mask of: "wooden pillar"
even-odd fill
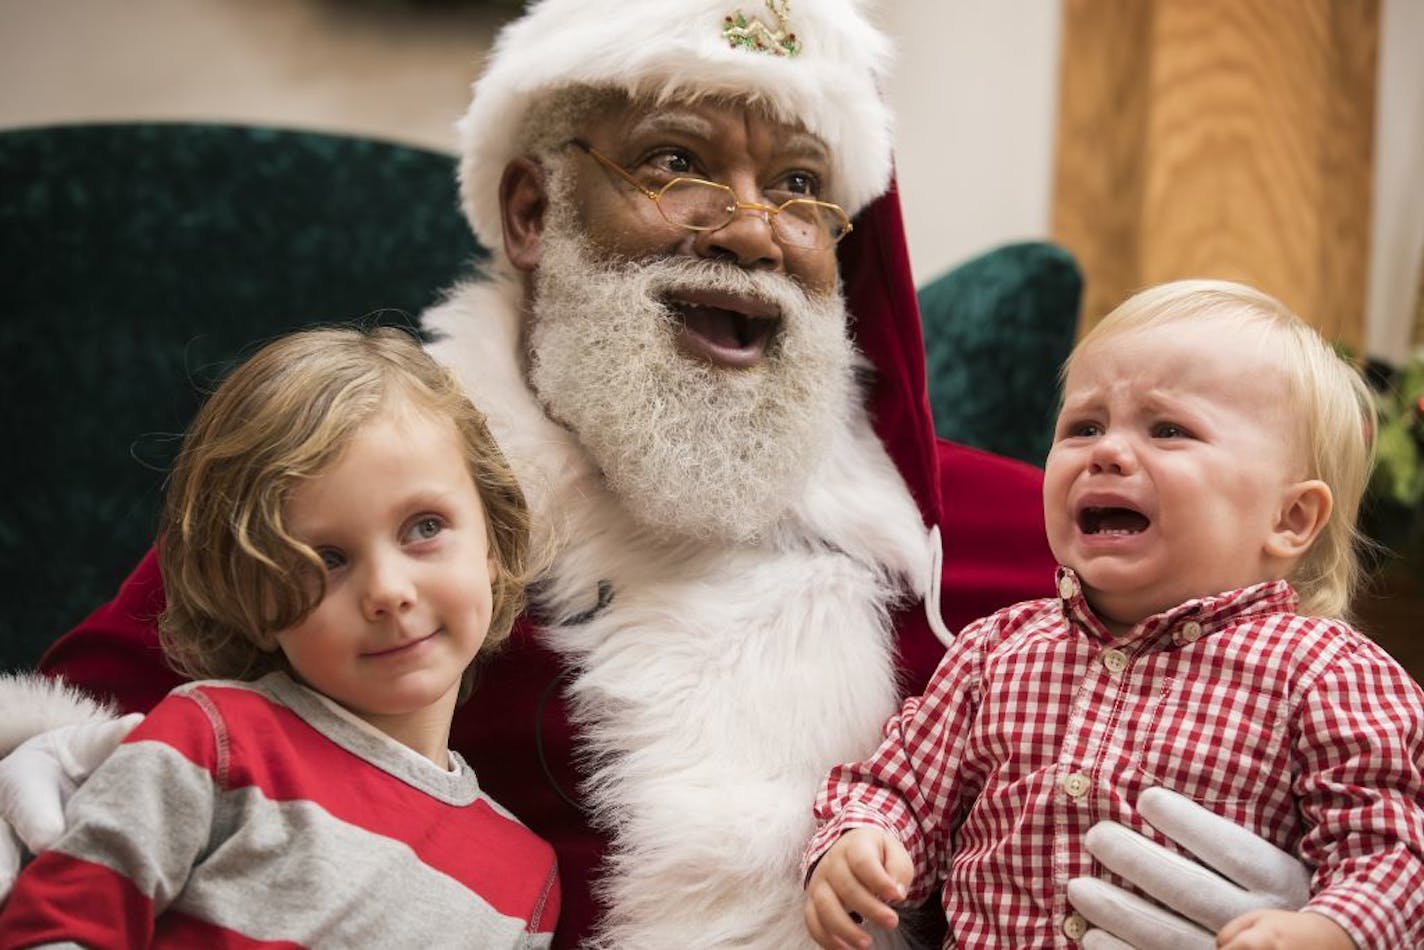
[[[1424,346],[1424,260],[1421,260],[1418,274],[1419,278],[1415,299],[1415,310],[1411,342],[1417,347]]]
[[[1053,237],[1073,252],[1085,271],[1084,319],[1089,325],[1138,288],[1166,280],[1206,276],[1243,280],[1279,297],[1328,336],[1358,349],[1363,345],[1379,15],[1379,0],[1064,0],[1062,64],[1053,223]]]

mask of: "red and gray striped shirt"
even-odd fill
[[[182,686],[164,700],[75,794],[67,811],[70,826],[60,841],[25,868],[0,916],[0,947],[66,942],[96,946],[322,947],[383,946],[462,947],[548,947],[560,904],[554,851],[481,791],[472,769],[451,752],[456,768],[446,773],[278,672],[252,683],[209,681]]]
[[[1071,946],[1066,882],[1084,874],[1126,885],[1096,864],[1081,843],[1094,822],[1115,820],[1179,851],[1138,816],[1133,803],[1150,785],[1171,788],[1293,853],[1313,867],[1311,909],[1336,920],[1363,949],[1424,945],[1424,691],[1381,649],[1342,622],[1297,616],[1295,593],[1282,581],[1195,600],[1142,622],[1124,637],[1112,638],[1084,601],[1073,573],[1060,569],[1060,598],[1021,603],[968,626],[952,644],[924,694],[909,700],[884,728],[884,744],[867,760],[833,769],[815,805],[818,829],[802,866],[808,870],[840,834],[855,826],[883,827],[904,842],[917,868],[911,900],[926,898],[939,880],[952,941],[963,947]]]

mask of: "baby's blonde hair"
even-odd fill
[[[1298,433],[1307,467],[1304,477],[1323,481],[1333,493],[1333,509],[1325,527],[1287,579],[1297,589],[1302,614],[1327,617],[1346,617],[1361,577],[1358,514],[1373,463],[1374,400],[1361,374],[1311,327],[1274,297],[1240,283],[1215,280],[1182,280],[1155,286],[1134,295],[1101,320],[1082,340],[1073,354],[1105,338],[1181,321],[1213,317],[1261,330],[1270,345],[1270,353],[1287,378],[1286,404],[1300,408]],[[1071,355],[1064,368],[1065,377],[1074,362]]]
[[[184,674],[201,678],[252,678],[282,665],[273,635],[303,620],[324,597],[326,574],[321,556],[291,535],[284,524],[283,507],[297,481],[319,474],[347,445],[356,431],[394,398],[454,424],[485,514],[493,565],[491,621],[482,652],[502,643],[522,609],[529,570],[529,514],[517,479],[488,430],[484,417],[470,402],[452,373],[433,360],[410,334],[391,326],[369,329],[330,327],[295,332],[267,344],[232,372],[200,409],[187,434],[167,484],[157,551],[168,605],[159,620],[160,639],[171,663]]]

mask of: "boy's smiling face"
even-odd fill
[[[388,734],[442,764],[462,675],[484,643],[492,610],[490,551],[483,509],[455,425],[395,396],[358,429],[336,459],[315,476],[294,486],[283,508],[290,533],[316,551],[328,569],[325,595],[307,617],[274,637],[297,677]]]
[[[1064,385],[1064,400],[1046,467],[1044,493],[1047,534],[1056,559],[1077,573],[1090,603],[1113,631],[1120,634],[1143,619],[1192,599],[1287,576],[1299,555],[1298,534],[1304,527],[1312,539],[1318,527],[1302,508],[1302,493],[1326,490],[1320,482],[1307,482],[1301,430],[1285,372],[1273,363],[1265,332],[1221,317],[1201,317],[1119,332],[1088,343],[1075,357]]]

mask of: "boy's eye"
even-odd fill
[[[434,516],[423,516],[412,523],[408,533],[409,539],[413,541],[428,540],[435,537],[443,531],[445,524],[442,519]]]

